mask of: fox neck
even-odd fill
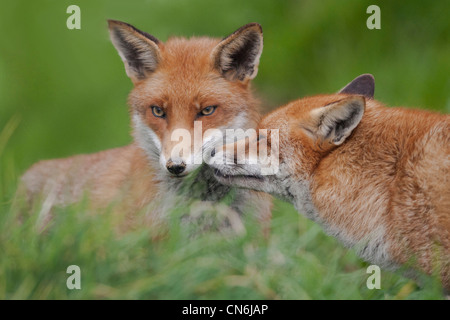
[[[288,191],[292,195],[294,207],[295,207],[297,211],[305,215],[309,219],[316,222],[320,223],[318,214],[317,209],[313,203],[311,194],[310,185],[309,181],[305,180],[297,181],[291,184],[291,186]]]
[[[377,118],[384,108],[375,104],[368,107],[364,119],[344,144],[326,155],[318,164],[310,179],[310,189],[314,206],[317,210],[317,219],[325,229],[327,233],[339,239],[345,246],[355,248],[358,254],[364,259],[385,267],[394,267],[395,265],[389,257],[389,243],[386,217],[389,210],[390,188],[389,175],[395,167],[396,147],[388,145],[392,139],[379,137],[376,133]],[[380,141],[373,141],[374,137]]]
[[[385,240],[385,229],[382,223],[378,224],[380,220],[375,216],[371,224],[371,230],[366,234],[353,234],[352,230],[338,224],[334,223],[333,219],[323,214],[323,206],[317,204],[317,197],[313,193],[312,185],[314,185],[313,176],[300,178],[289,178],[285,180],[287,187],[279,186],[277,192],[279,197],[292,203],[297,211],[309,219],[321,225],[324,229],[326,233],[336,238],[347,247],[355,249],[358,255],[364,259],[370,261],[386,268],[394,269],[398,266],[390,260],[388,250],[388,246]],[[335,218],[339,219],[339,205],[331,209],[332,213],[336,213]],[[355,219],[354,226],[365,225],[359,219]],[[358,213],[347,214],[349,219],[354,219]],[[279,190],[284,190],[280,196]],[[362,215],[361,217],[363,221],[366,218]]]

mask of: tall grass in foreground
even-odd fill
[[[43,233],[37,232],[38,208],[25,220],[18,222],[19,210],[12,210],[10,204],[3,201],[0,219],[0,299],[7,299],[438,299],[442,298],[440,287],[428,278],[424,278],[424,287],[419,289],[414,282],[398,275],[382,271],[380,290],[369,290],[366,286],[366,264],[321,231],[320,227],[298,215],[290,205],[277,201],[273,214],[272,232],[267,240],[260,233],[256,222],[249,218],[245,222],[246,232],[240,235],[228,235],[215,232],[205,232],[194,236],[192,226],[180,224],[180,216],[175,212],[168,220],[166,235],[155,240],[151,229],[143,227],[121,234],[117,232],[118,217],[106,212],[96,214],[88,213],[85,203],[55,211],[55,217]],[[78,265],[81,269],[81,290],[69,290],[66,286],[67,275],[66,270],[69,265]]]

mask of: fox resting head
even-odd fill
[[[258,132],[238,141],[219,147],[208,163],[214,168],[214,174],[220,183],[266,192],[292,202],[295,196],[294,190],[304,189],[297,184],[307,182],[321,158],[342,144],[351,134],[361,120],[365,111],[366,99],[372,99],[374,94],[374,80],[372,75],[365,74],[356,78],[337,94],[313,96],[301,99],[290,103],[273,111],[264,117],[258,125]]]

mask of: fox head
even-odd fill
[[[143,32],[124,22],[109,20],[110,37],[125,65],[125,69],[134,86],[129,96],[129,102],[135,141],[145,151],[149,158],[158,161],[162,167],[162,171],[172,176],[183,177],[202,165],[202,155],[214,139],[213,130],[244,129],[255,127],[259,118],[256,99],[250,93],[249,82],[256,76],[263,45],[262,27],[256,23],[247,24],[222,40],[204,37],[187,39],[181,38],[170,38],[165,44],[148,33]]]
[[[371,75],[366,74],[358,77],[336,94],[307,97],[290,103],[271,112],[262,119],[258,126],[257,134],[219,148],[209,162],[213,169],[216,177],[221,183],[266,192],[292,201],[295,193],[293,189],[300,184],[306,184],[321,158],[344,143],[351,135],[362,119],[365,109],[366,99],[372,99],[374,92],[374,81]],[[260,150],[266,150],[264,154],[267,159],[262,159]],[[273,166],[277,167],[267,171],[267,166]]]

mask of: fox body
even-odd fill
[[[213,205],[230,193],[231,188],[216,182],[211,169],[202,162],[202,153],[208,151],[208,144],[213,145],[212,136],[208,136],[208,129],[224,130],[255,128],[259,119],[258,102],[252,95],[250,81],[256,76],[263,43],[261,26],[255,23],[246,25],[222,40],[204,37],[184,38],[171,38],[164,43],[126,23],[110,20],[109,25],[111,39],[125,65],[126,73],[135,85],[129,96],[130,110],[134,141],[131,145],[88,155],[80,155],[64,159],[41,161],[31,167],[21,178],[29,199],[34,199],[38,195],[43,196],[50,204],[59,206],[77,202],[86,194],[95,207],[107,206],[114,202],[125,213],[132,215],[139,210],[145,210],[151,220],[157,219],[175,205],[179,205],[188,200],[196,200]],[[237,190],[231,206],[234,212],[240,213],[252,207],[262,220],[270,218],[271,199],[263,193],[251,191]],[[174,139],[173,134],[176,130],[182,130],[194,136],[194,121],[201,123],[202,142],[195,148],[192,139]],[[174,147],[182,145],[182,152],[173,152]]]
[[[400,108],[388,108],[373,99],[374,83],[372,75],[361,75],[337,94],[308,97],[288,104],[264,116],[258,128],[279,130],[279,169],[274,175],[261,175],[261,163],[250,163],[251,154],[235,155],[223,148],[214,155],[223,161],[210,162],[219,181],[232,185],[270,193],[293,203],[298,211],[323,226],[328,233],[336,237],[349,247],[355,248],[358,254],[367,261],[389,268],[396,268],[408,262],[428,273],[439,270],[445,287],[450,289],[450,116],[431,112]],[[259,144],[273,145],[269,135],[261,136],[256,137]]]

